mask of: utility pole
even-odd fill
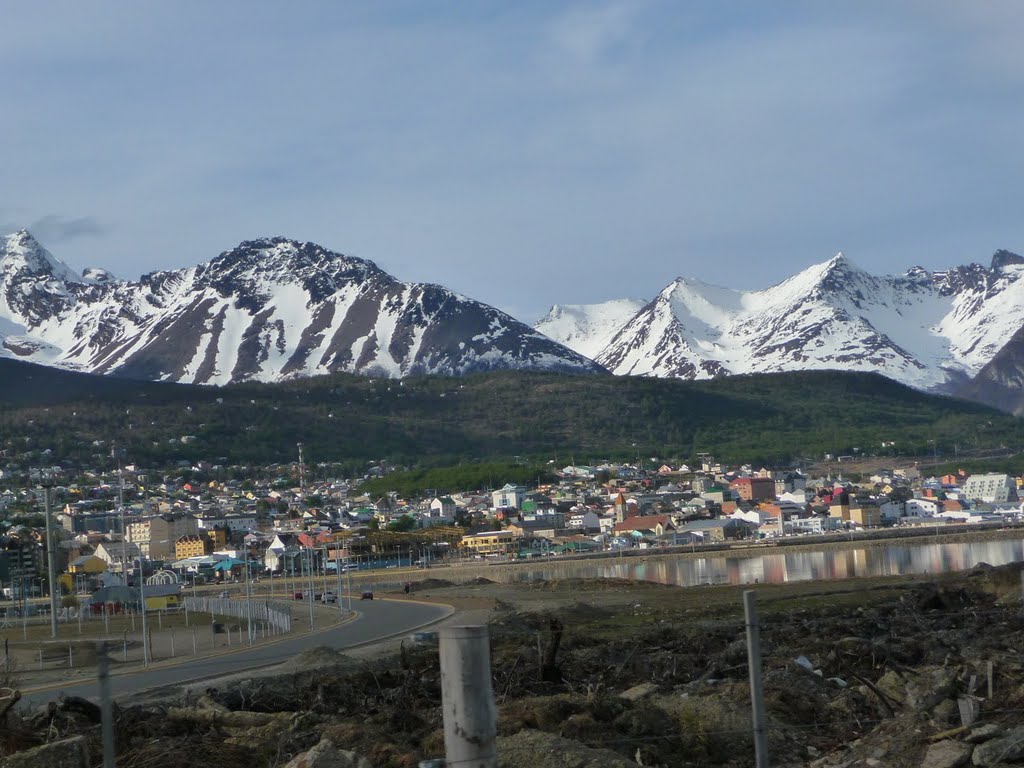
[[[313,556],[314,549],[311,547],[306,550],[309,554],[309,608],[310,632],[314,629],[315,618],[314,617],[314,604],[315,592],[313,572],[314,563]]]
[[[143,645],[144,666],[148,666],[151,660],[150,656],[149,637],[147,619],[147,609],[144,592],[145,579],[144,568],[144,558],[140,550],[139,564],[140,576],[139,586],[142,621]]]
[[[248,642],[251,646],[253,641],[251,609],[252,611],[252,603],[250,587],[249,558],[249,553],[247,549],[244,549],[245,567],[246,606]]]
[[[40,474],[40,480],[43,487],[45,522],[47,561],[49,585],[51,637],[57,638],[56,559],[56,553],[54,549],[54,541],[52,528],[50,495],[54,481],[52,475],[44,470]]]
[[[336,599],[339,606],[339,613],[344,615],[344,605],[342,587],[342,572],[340,558],[339,543],[335,541],[335,558],[337,585]]]

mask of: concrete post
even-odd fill
[[[453,626],[440,629],[440,661],[444,731],[447,763],[468,768],[497,768],[496,737],[496,709],[491,680],[489,634],[487,626]]]
[[[756,755],[755,768],[769,768],[767,742],[766,717],[763,695],[763,682],[759,632],[759,624],[756,603],[756,594],[754,590],[746,590],[743,594],[743,599],[746,621],[749,678],[751,691],[754,736]]]
[[[101,720],[102,724],[103,763],[103,768],[115,768],[115,748],[109,677],[109,660],[106,642],[97,642],[98,682],[100,696]]]

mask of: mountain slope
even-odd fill
[[[544,317],[535,324],[535,328],[546,336],[592,359],[603,350],[622,326],[644,307],[645,301],[634,299],[622,299],[587,305],[554,305]]]
[[[999,351],[978,373],[975,377],[960,388],[957,395],[993,406],[1018,416],[1024,415],[1024,327],[1021,327]]]
[[[1008,337],[1024,324],[1024,259],[1007,251],[998,251],[988,269],[975,264],[933,274],[916,267],[902,275],[877,277],[860,269],[842,254],[805,270],[772,287],[758,291],[741,291],[683,278],[675,280],[609,336],[608,329],[619,318],[608,315],[603,326],[594,319],[570,333],[549,332],[552,337],[588,354],[614,373],[695,379],[734,374],[823,369],[875,371],[923,390],[952,392],[993,358]],[[601,328],[588,336],[586,328]]]
[[[1024,443],[1024,422],[978,404],[920,392],[878,375],[821,371],[727,377],[698,382],[642,377],[616,377],[505,370],[462,377],[410,377],[399,382],[340,374],[268,384],[255,382],[219,387],[161,384],[72,373],[13,361],[1,361],[0,376],[22,376],[20,407],[0,405],[0,448],[12,453],[52,448],[56,459],[69,458],[93,465],[96,440],[121,444],[133,460],[159,466],[204,458],[217,463],[294,461],[296,442],[303,442],[310,461],[348,461],[362,474],[368,460],[443,465],[489,457],[533,456],[559,465],[571,455],[584,464],[610,457],[690,457],[707,450],[722,459],[764,461],[863,452],[911,455],[959,447],[963,459],[977,449]],[[57,402],[48,394],[73,385],[90,396]],[[34,407],[26,392],[41,393]]]
[[[399,282],[368,260],[343,256],[313,244],[275,238],[247,241],[207,263],[187,269],[150,273],[137,282],[116,281],[100,270],[88,270],[80,279],[42,248],[25,230],[0,241],[0,351],[6,356],[86,371],[143,379],[219,385],[248,380],[269,381],[341,371],[392,377],[431,373],[459,375],[481,370],[524,368],[601,372],[601,367],[496,309],[436,285]]]

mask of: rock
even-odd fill
[[[519,768],[526,765],[536,768],[637,768],[638,764],[610,750],[590,748],[582,744],[541,731],[531,730],[523,730],[511,736],[497,738],[498,768]]]
[[[971,730],[965,739],[968,743],[977,744],[994,738],[1002,733],[1002,727],[995,723],[989,723],[975,728]]]
[[[971,758],[973,747],[960,741],[952,740],[944,740],[931,745],[928,749],[921,764],[921,768],[959,768],[968,764]]]
[[[972,757],[972,761],[975,766],[990,766],[1006,762],[1011,762],[1024,758],[1024,725],[1007,732],[1005,736],[989,740],[975,747]]]
[[[88,768],[90,763],[87,743],[84,735],[46,744],[5,757],[0,758],[0,768]]]
[[[650,696],[658,691],[659,686],[652,682],[647,682],[636,685],[620,694],[620,698],[632,701],[638,701]]]
[[[944,699],[932,709],[932,720],[941,727],[947,727],[951,725],[960,723],[958,703],[950,699]]]
[[[899,703],[903,703],[906,697],[906,690],[907,686],[904,678],[894,671],[890,670],[875,682],[876,687],[894,702]]]
[[[322,739],[316,746],[292,759],[284,768],[373,768],[370,762],[353,752],[340,749],[330,739]]]
[[[926,671],[906,685],[906,705],[912,709],[919,711],[927,711],[939,704],[942,700],[955,696],[957,685],[957,676],[955,670],[948,668],[938,668],[930,671]]]

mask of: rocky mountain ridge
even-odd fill
[[[724,375],[818,369],[875,371],[922,390],[956,394],[991,361],[1024,324],[1024,257],[997,250],[989,267],[973,264],[935,273],[916,266],[899,275],[874,276],[861,269],[841,253],[762,291],[743,291],[680,277],[611,331],[604,305],[555,306],[535,327],[549,337],[587,354],[615,374],[701,379]]]
[[[436,285],[400,282],[368,260],[344,256],[317,245],[277,237],[246,241],[209,262],[185,269],[149,273],[136,281],[119,281],[103,269],[87,269],[80,277],[42,247],[26,230],[0,239],[0,355],[82,371],[141,379],[217,385],[250,380],[270,381],[342,371],[370,375],[400,377],[421,374],[460,374],[493,369],[522,368],[598,373],[604,370],[587,358],[551,340],[501,311]]]

